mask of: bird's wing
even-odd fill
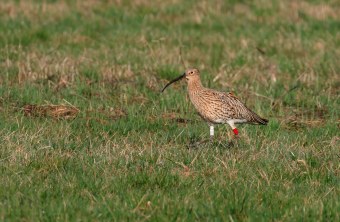
[[[237,119],[244,119],[248,121],[248,122],[266,124],[266,120],[257,115],[256,113],[251,110],[234,95],[231,93],[227,93],[215,91],[214,93],[216,93],[222,102],[223,106],[223,109],[225,109],[230,112],[230,117]]]

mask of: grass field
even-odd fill
[[[340,6],[337,0],[320,1],[266,0],[244,1],[143,1],[103,1],[3,0],[0,6],[0,221],[7,221],[270,221],[340,221]],[[268,126],[240,126],[240,139],[234,147],[225,148],[231,137],[229,126],[217,126],[216,142],[203,145],[196,149],[186,149],[189,142],[209,138],[209,128],[196,113],[188,98],[184,81],[173,85],[161,95],[159,91],[166,83],[190,67],[200,68],[204,86],[224,91],[231,91],[260,115],[271,120]],[[75,115],[68,119],[56,118],[48,112],[24,113],[27,105],[37,106],[60,105],[74,107]]]

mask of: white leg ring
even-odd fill
[[[210,126],[210,136],[214,136],[214,126]]]

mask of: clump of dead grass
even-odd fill
[[[73,106],[63,105],[52,105],[50,104],[46,105],[42,105],[26,104],[22,109],[23,112],[25,116],[30,117],[51,117],[51,118],[60,120],[63,119],[72,119],[76,118],[80,111],[79,109]]]

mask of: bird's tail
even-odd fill
[[[252,121],[254,124],[267,125],[269,121],[269,120],[263,118],[258,115],[252,111],[251,110]]]
[[[269,121],[270,120],[266,119],[260,117],[259,120],[257,120],[259,124],[263,125],[267,125]]]

